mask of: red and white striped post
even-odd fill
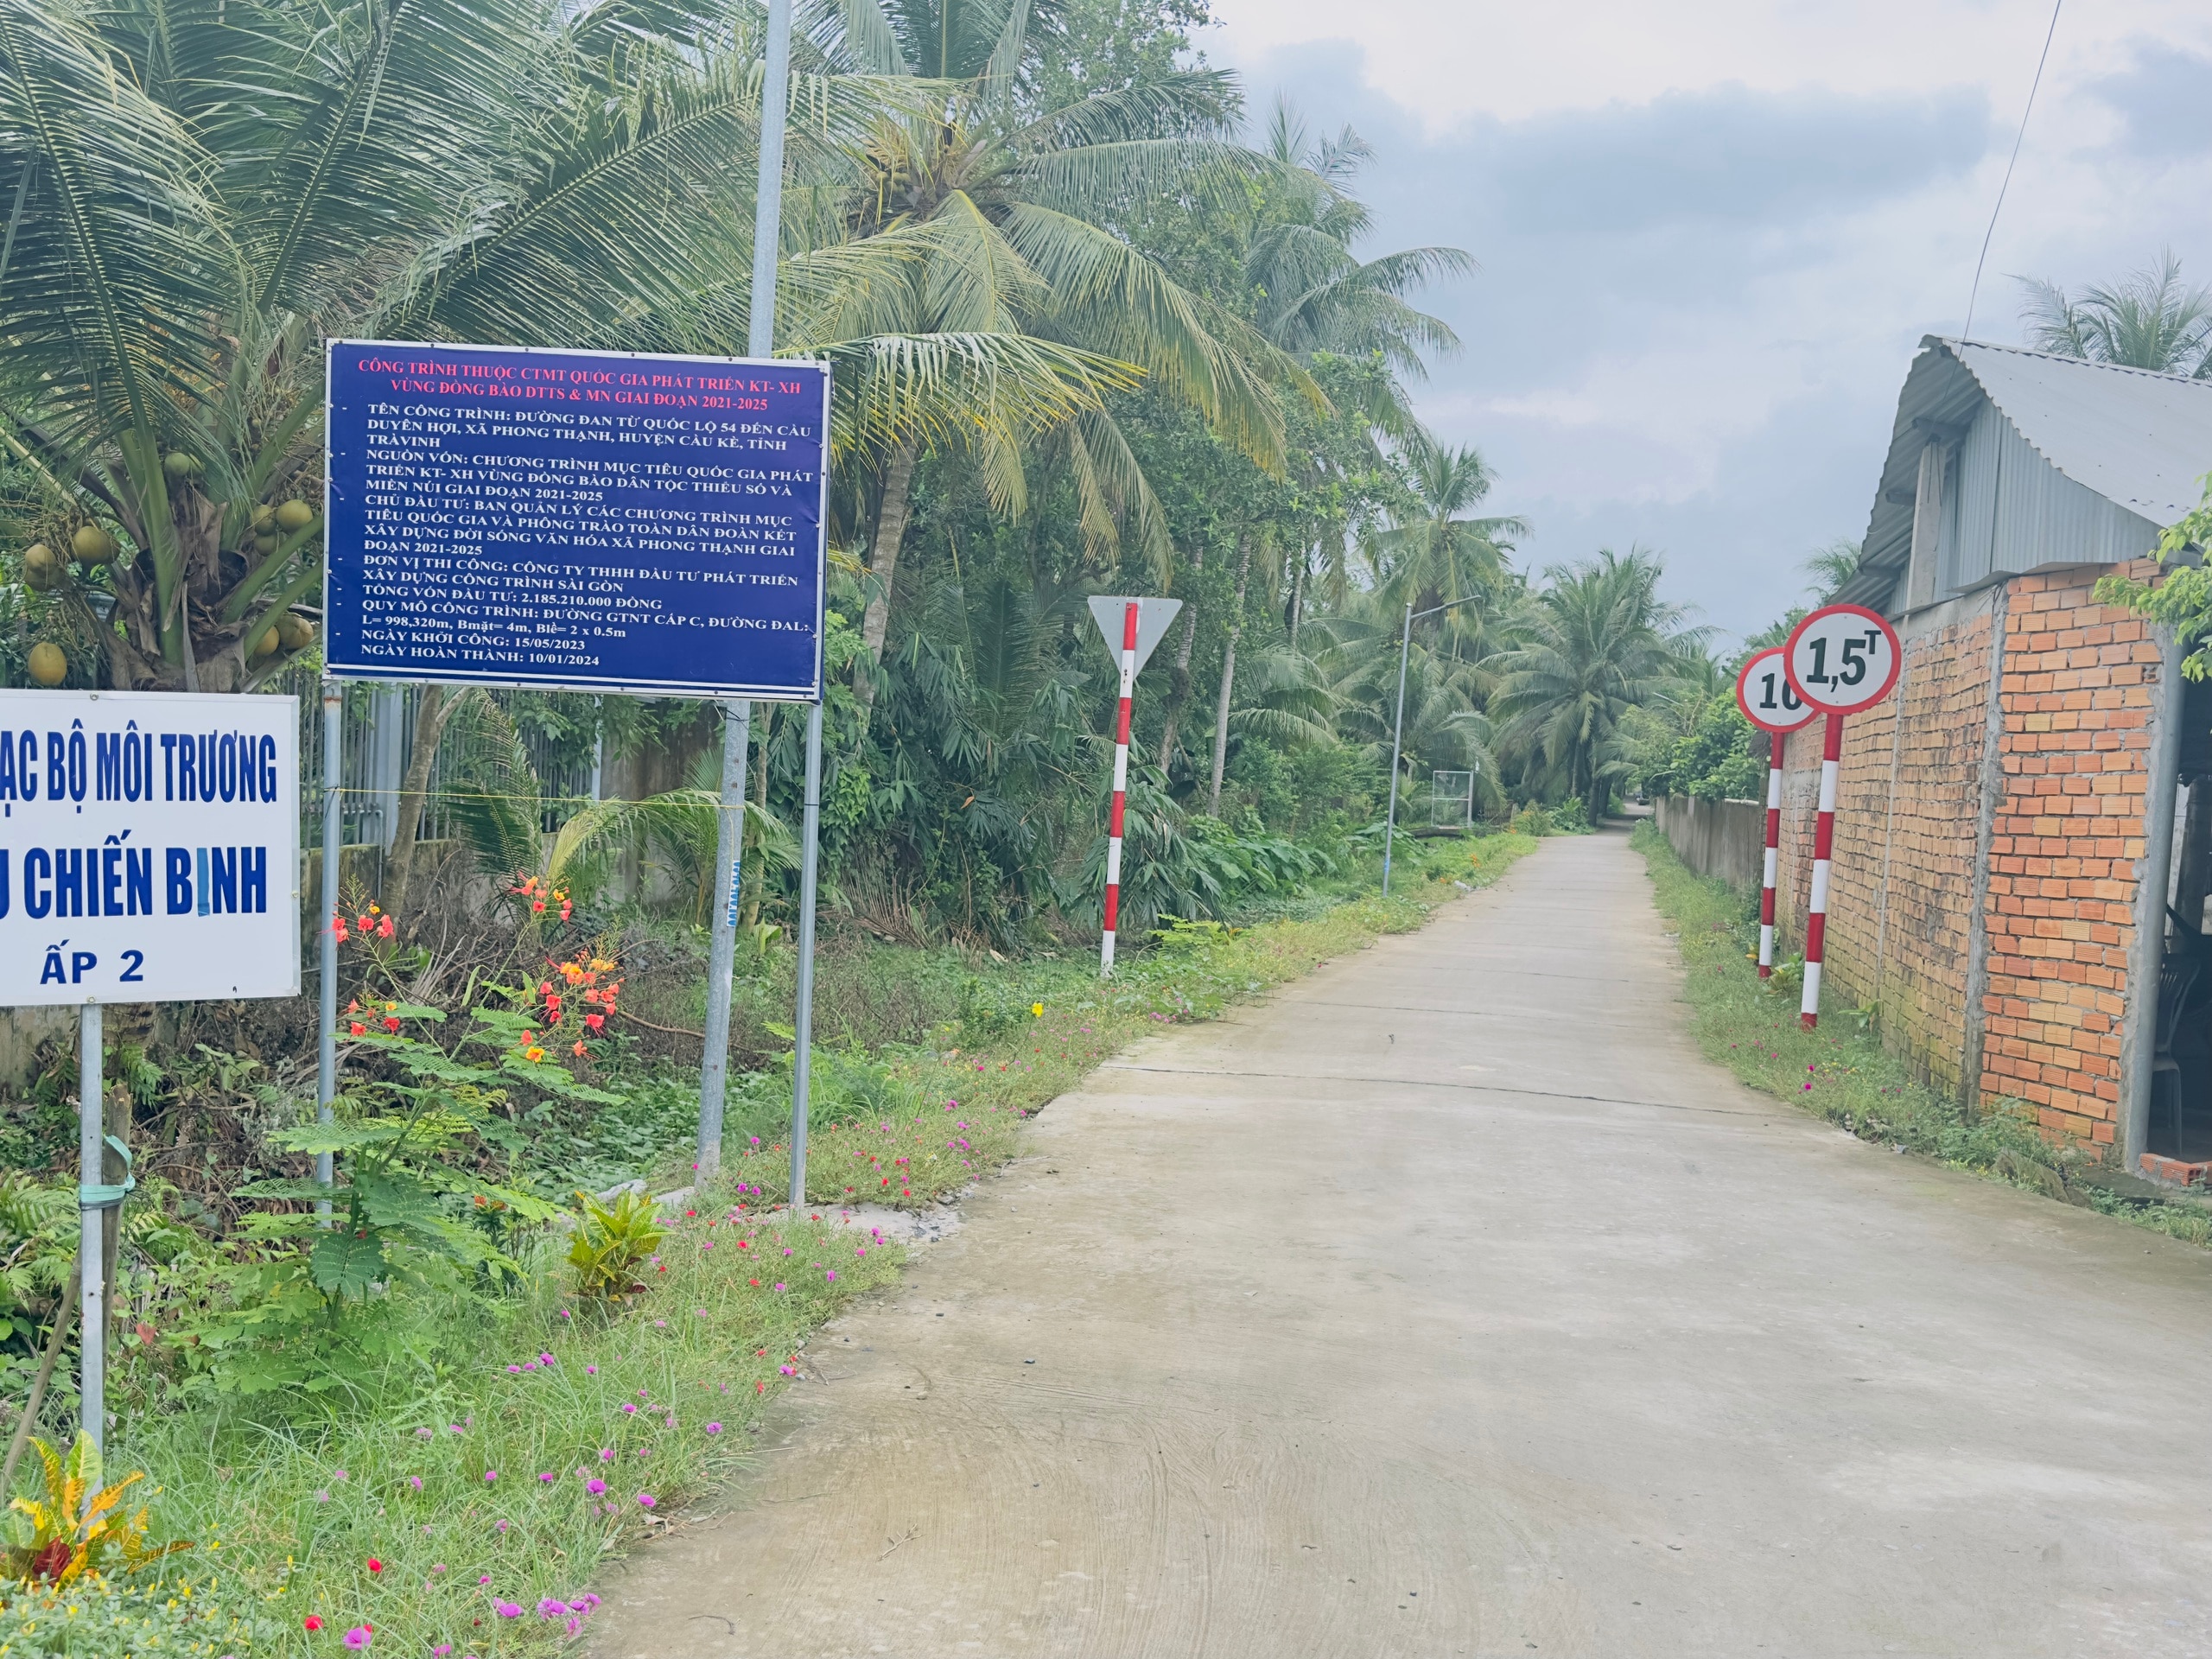
[[[1782,753],[1783,736],[1770,734],[1770,759],[1768,772],[1758,972],[1761,980],[1771,977],[1775,933],[1777,886],[1783,780]]]
[[[1801,1014],[1802,1028],[1811,1030],[1817,1027],[1826,920],[1830,886],[1834,832],[1844,716],[1833,711],[1826,715],[1823,749],[1805,950]]]
[[[1134,681],[1135,677],[1140,611],[1140,602],[1133,599],[1126,605],[1120,664],[1120,687],[1116,745],[1107,856],[1101,959],[1102,977],[1111,974],[1115,957]]]

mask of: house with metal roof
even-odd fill
[[[1905,378],[1858,573],[1836,597],[1879,609],[1897,625],[1905,658],[1897,692],[1846,726],[1826,955],[1831,1007],[1859,1006],[1922,1076],[1974,1106],[2019,1103],[2052,1134],[2112,1150],[2129,1168],[2193,1184],[2212,1176],[2212,940],[2205,938],[2206,891],[2212,887],[2212,688],[2184,681],[2167,631],[2095,597],[2100,577],[2145,560],[2162,531],[2197,504],[2212,467],[2212,383],[1972,341],[1928,337]],[[1784,909],[1802,933],[1821,740],[1816,726],[1786,741]]]

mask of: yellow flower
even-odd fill
[[[1044,1005],[1039,1001],[1032,1004],[1033,1017],[1041,1018],[1044,1011]]]

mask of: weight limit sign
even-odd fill
[[[1777,645],[1756,652],[1746,660],[1737,677],[1736,693],[1738,709],[1748,721],[1777,740],[1805,726],[1819,712],[1803,702],[1788,680],[1784,650]],[[1772,976],[1783,748],[1777,740],[1770,742],[1766,791],[1758,974],[1763,980]]]

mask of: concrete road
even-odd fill
[[[1453,906],[1427,929],[1333,964],[1230,1021],[1174,1032],[1132,1052],[1042,1115],[1026,1160],[976,1198],[966,1230],[927,1255],[900,1291],[821,1337],[730,1509],[651,1548],[616,1576],[593,1640],[603,1656],[976,1656],[1343,1659],[1344,1656],[2204,1656],[2212,1645],[2212,1259],[2112,1221],[1872,1148],[1737,1087],[1684,1037],[1677,959],[1621,836],[1550,841],[1497,889]]]

